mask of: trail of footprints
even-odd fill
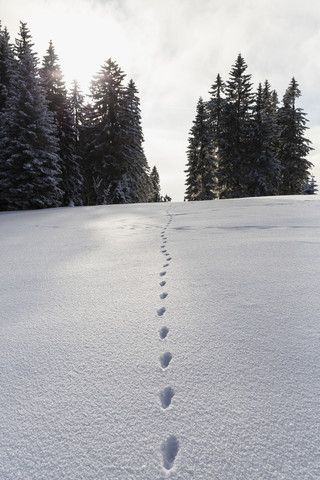
[[[161,449],[163,460],[163,466],[168,471],[173,467],[176,456],[179,450],[179,440],[174,436],[172,435],[162,442]],[[169,214],[169,219],[164,229],[161,233],[162,244],[161,247],[161,252],[165,258],[165,262],[162,269],[166,269],[170,266],[171,256],[167,249],[167,242],[166,231],[172,221],[172,215]],[[170,386],[166,386],[159,394],[160,404],[163,411],[167,410],[171,404],[176,391]],[[172,353],[170,351],[166,351],[159,357],[160,365],[162,372],[166,371],[169,367],[173,357]],[[166,340],[169,333],[169,328],[166,326],[162,326],[159,331],[160,340]],[[165,306],[162,306],[156,310],[157,318],[162,319],[165,315],[167,311]],[[160,273],[161,280],[159,284],[162,288],[166,286],[167,282],[161,279],[167,274],[167,270],[162,270]],[[168,296],[167,291],[162,291],[160,295],[160,300],[165,300]]]

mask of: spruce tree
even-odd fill
[[[259,84],[253,109],[253,133],[251,143],[250,161],[251,168],[248,179],[248,196],[259,196],[276,195],[279,186],[281,169],[280,163],[276,156],[277,130],[277,124],[275,103],[275,98],[274,94],[271,90],[269,82],[266,81],[263,88],[261,84]]]
[[[2,29],[1,22],[0,23],[0,139],[5,135],[4,126],[4,114],[2,113],[5,109],[9,93],[10,86],[16,65],[14,57],[13,47],[10,42],[10,37],[6,28]],[[6,167],[6,156],[4,151],[0,151],[0,210],[5,209],[7,204],[6,193],[3,184],[3,176],[5,175]]]
[[[282,171],[281,183],[279,193],[284,195],[301,194],[309,175],[309,169],[313,166],[311,162],[307,160],[307,156],[312,149],[310,145],[311,143],[304,135],[307,128],[306,124],[307,122],[306,115],[301,108],[297,107],[297,99],[301,96],[301,92],[295,78],[293,78],[287,89],[283,98],[283,105],[278,112],[278,118],[279,134],[277,155],[281,163]]]
[[[124,107],[120,116],[120,120],[123,130],[122,146],[125,159],[124,173],[120,182],[122,183],[124,178],[125,182],[128,186],[128,192],[123,203],[128,203],[147,202],[149,198],[151,186],[149,176],[149,168],[143,147],[144,140],[141,123],[141,119],[140,102],[137,89],[132,79],[128,85],[124,92]]]
[[[211,161],[209,160],[210,144],[208,112],[201,96],[196,107],[196,116],[190,131],[187,155],[188,160],[186,174],[186,187],[185,199],[189,201],[206,200],[214,198],[213,185],[212,179],[213,175],[213,170]]]
[[[44,56],[42,67],[40,73],[46,93],[46,97],[49,103],[49,107],[54,116],[57,125],[59,138],[59,155],[61,159],[61,181],[60,186],[64,193],[63,198],[63,205],[67,206],[72,205],[82,205],[81,191],[82,185],[82,176],[80,172],[80,159],[76,152],[77,140],[77,132],[72,117],[71,108],[68,103],[67,92],[60,67],[58,63],[58,57],[56,54],[51,40],[45,58]]]
[[[253,95],[252,90],[251,75],[245,73],[247,66],[241,55],[239,54],[235,63],[230,72],[230,77],[226,85],[226,101],[222,119],[223,140],[219,164],[219,198],[243,197],[248,195],[249,180],[250,172],[252,169],[250,154],[252,135],[252,111]]]
[[[220,163],[223,165],[223,149],[224,145],[223,118],[226,106],[226,101],[223,95],[224,93],[225,85],[221,78],[220,74],[218,74],[215,82],[212,86],[210,93],[210,100],[208,101],[206,106],[208,111],[208,125],[209,145],[207,158],[210,163],[210,174],[207,179],[210,183],[210,190],[212,193],[212,198],[219,195],[223,185],[220,181],[219,169]]]
[[[11,78],[6,103],[1,115],[0,146],[0,188],[4,193],[5,203],[1,207],[9,210],[53,207],[60,206],[62,193],[58,186],[60,171],[59,163],[57,133],[53,118],[48,108],[43,89],[39,80],[36,55],[32,49],[31,35],[25,23],[21,23],[19,35],[16,41],[15,50],[17,61],[15,71]]]
[[[318,186],[316,182],[315,178],[312,174],[311,177],[309,177],[305,185],[304,186],[302,193],[304,195],[313,195],[317,194],[318,190]]]
[[[0,113],[4,110],[9,91],[12,76],[14,72],[15,67],[15,63],[13,47],[10,42],[10,37],[8,32],[6,28],[2,29],[1,22],[0,23]]]
[[[82,148],[82,135],[86,120],[85,119],[85,113],[84,96],[82,92],[79,84],[77,80],[72,81],[72,88],[68,100],[68,104],[71,112],[73,125],[75,134],[75,150],[77,155],[79,156],[81,152]]]
[[[90,204],[121,203],[125,202],[127,189],[126,185],[121,186],[121,180],[125,172],[125,156],[123,150],[123,137],[124,133],[120,119],[123,115],[124,105],[124,87],[123,82],[125,74],[116,63],[109,59],[102,65],[100,70],[94,78],[91,84],[91,94],[92,102],[89,113],[89,119],[90,127],[88,131],[87,158],[89,163],[91,182],[87,194]]]
[[[151,202],[159,202],[161,201],[160,190],[160,179],[158,171],[156,167],[157,166],[154,166],[151,171],[150,175],[151,185],[151,194],[149,200]]]

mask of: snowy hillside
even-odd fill
[[[0,478],[14,480],[132,480],[176,479],[253,480],[314,480],[320,478],[320,309],[319,290],[320,268],[320,199],[316,196],[225,200],[208,202],[85,207],[0,213],[1,257],[1,437]]]

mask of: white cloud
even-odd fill
[[[320,11],[317,0],[281,0],[277,1],[257,0],[227,0],[223,2],[214,0],[107,0],[79,0],[75,2],[71,0],[12,0],[1,7],[3,25],[7,25],[12,36],[16,34],[20,19],[27,22],[32,33],[37,51],[42,56],[52,38],[68,83],[76,75],[87,83],[103,62],[110,57],[117,61],[121,67],[136,83],[140,93],[147,154],[150,165],[156,164],[160,173],[163,191],[182,201],[184,189],[187,140],[199,95],[208,98],[208,92],[218,73],[226,80],[238,53],[242,53],[248,65],[255,86],[267,78],[281,99],[292,77],[296,77],[302,91],[300,105],[308,115],[311,127],[307,134],[317,150],[312,156],[312,162],[319,164],[318,141],[320,119],[318,95],[318,80],[320,76],[320,65],[317,61],[320,44]],[[319,184],[320,175],[316,172]],[[320,173],[318,165],[315,171]]]

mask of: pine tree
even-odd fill
[[[185,172],[187,174],[186,181],[187,188],[186,190],[185,199],[189,201],[202,200],[206,200],[214,198],[214,194],[212,186],[213,169],[211,161],[208,159],[210,150],[210,144],[208,112],[202,98],[200,96],[196,110],[196,116],[190,131],[188,149],[187,154],[188,158],[187,169]]]
[[[298,84],[294,78],[293,78],[287,89],[283,98],[283,105],[279,110],[278,115],[279,135],[277,155],[281,163],[282,169],[282,179],[279,193],[286,195],[298,194],[302,193],[305,184],[308,179],[309,173],[309,169],[314,165],[306,158],[311,150],[310,141],[304,137],[307,122],[306,115],[301,108],[296,107],[296,100],[302,95]]]
[[[87,195],[91,204],[97,204],[120,203],[124,202],[126,197],[126,186],[121,184],[121,179],[125,172],[125,156],[123,150],[123,137],[124,133],[120,119],[123,115],[124,103],[124,90],[123,81],[125,77],[124,73],[116,63],[109,59],[102,66],[100,70],[91,83],[91,92],[92,104],[90,108],[89,117],[90,127],[88,131],[87,157],[89,162],[90,174],[92,181]]]
[[[4,111],[6,106],[11,82],[15,67],[16,66],[14,56],[13,47],[10,43],[10,37],[6,28],[2,30],[1,21],[0,23],[0,139],[5,135],[4,128],[4,116],[2,112]],[[2,186],[3,176],[6,169],[6,160],[5,153],[3,150],[0,154],[0,210],[5,209],[7,204],[6,193]]]
[[[5,193],[4,197],[6,201],[1,207],[7,209],[26,209],[52,207],[60,206],[62,192],[58,187],[60,171],[59,165],[60,159],[57,153],[58,147],[57,134],[53,118],[49,111],[38,75],[36,54],[32,50],[31,36],[25,23],[21,23],[19,35],[15,47],[17,63],[10,85],[5,107],[1,115],[0,146],[0,189]]]
[[[261,84],[259,85],[253,109],[253,113],[252,126],[253,132],[251,144],[251,171],[249,172],[248,193],[249,196],[257,196],[276,195],[279,186],[281,169],[280,163],[276,156],[277,128],[275,101],[275,95],[271,90],[269,82],[266,81],[263,88]]]
[[[318,190],[318,186],[313,175],[311,175],[311,178],[309,177],[303,189],[302,194],[307,195],[313,195],[317,194]]]
[[[10,37],[6,27],[3,31],[0,21],[0,112],[4,111],[11,81],[11,78],[14,72],[15,66],[15,61],[14,56],[13,47],[10,43]]]
[[[250,163],[250,154],[252,135],[252,109],[253,97],[252,90],[251,75],[245,73],[247,66],[241,55],[239,54],[235,63],[230,72],[230,77],[226,85],[226,99],[225,108],[223,112],[222,121],[223,138],[222,147],[220,151],[219,170],[219,198],[243,197],[248,195],[248,189],[249,177],[252,166]]]
[[[68,104],[71,112],[72,118],[75,134],[75,150],[77,155],[79,156],[81,152],[82,148],[81,139],[82,135],[82,131],[86,123],[85,114],[84,96],[82,92],[79,84],[77,80],[72,81],[72,86],[68,101]]]
[[[141,123],[140,101],[137,95],[138,91],[132,79],[128,85],[124,92],[124,108],[120,117],[121,125],[122,123],[124,133],[122,141],[123,154],[125,158],[124,177],[128,186],[128,193],[123,203],[148,202],[151,187],[149,175],[149,168],[143,147],[144,140]]]
[[[46,93],[46,97],[49,103],[49,107],[54,116],[58,128],[59,142],[59,155],[61,159],[61,180],[60,187],[64,192],[63,201],[63,205],[67,206],[72,205],[82,205],[81,191],[82,185],[82,176],[80,172],[80,158],[76,155],[77,137],[77,132],[72,117],[71,108],[68,103],[67,92],[60,67],[58,63],[58,57],[55,52],[52,41],[50,41],[47,53],[43,60],[43,64],[40,73]]]
[[[151,193],[149,200],[151,202],[159,202],[161,201],[160,190],[160,179],[158,171],[156,167],[157,166],[154,166],[151,171],[150,176],[151,184],[152,188]]]
[[[207,161],[210,162],[210,175],[207,177],[210,184],[211,197],[218,196],[220,188],[219,175],[219,166],[220,162],[219,160],[223,152],[224,139],[223,132],[223,116],[225,109],[225,99],[223,96],[225,85],[221,78],[222,77],[218,74],[215,82],[212,86],[210,93],[211,96],[209,101],[207,102],[206,107],[208,111],[208,131],[210,144],[208,150]]]

